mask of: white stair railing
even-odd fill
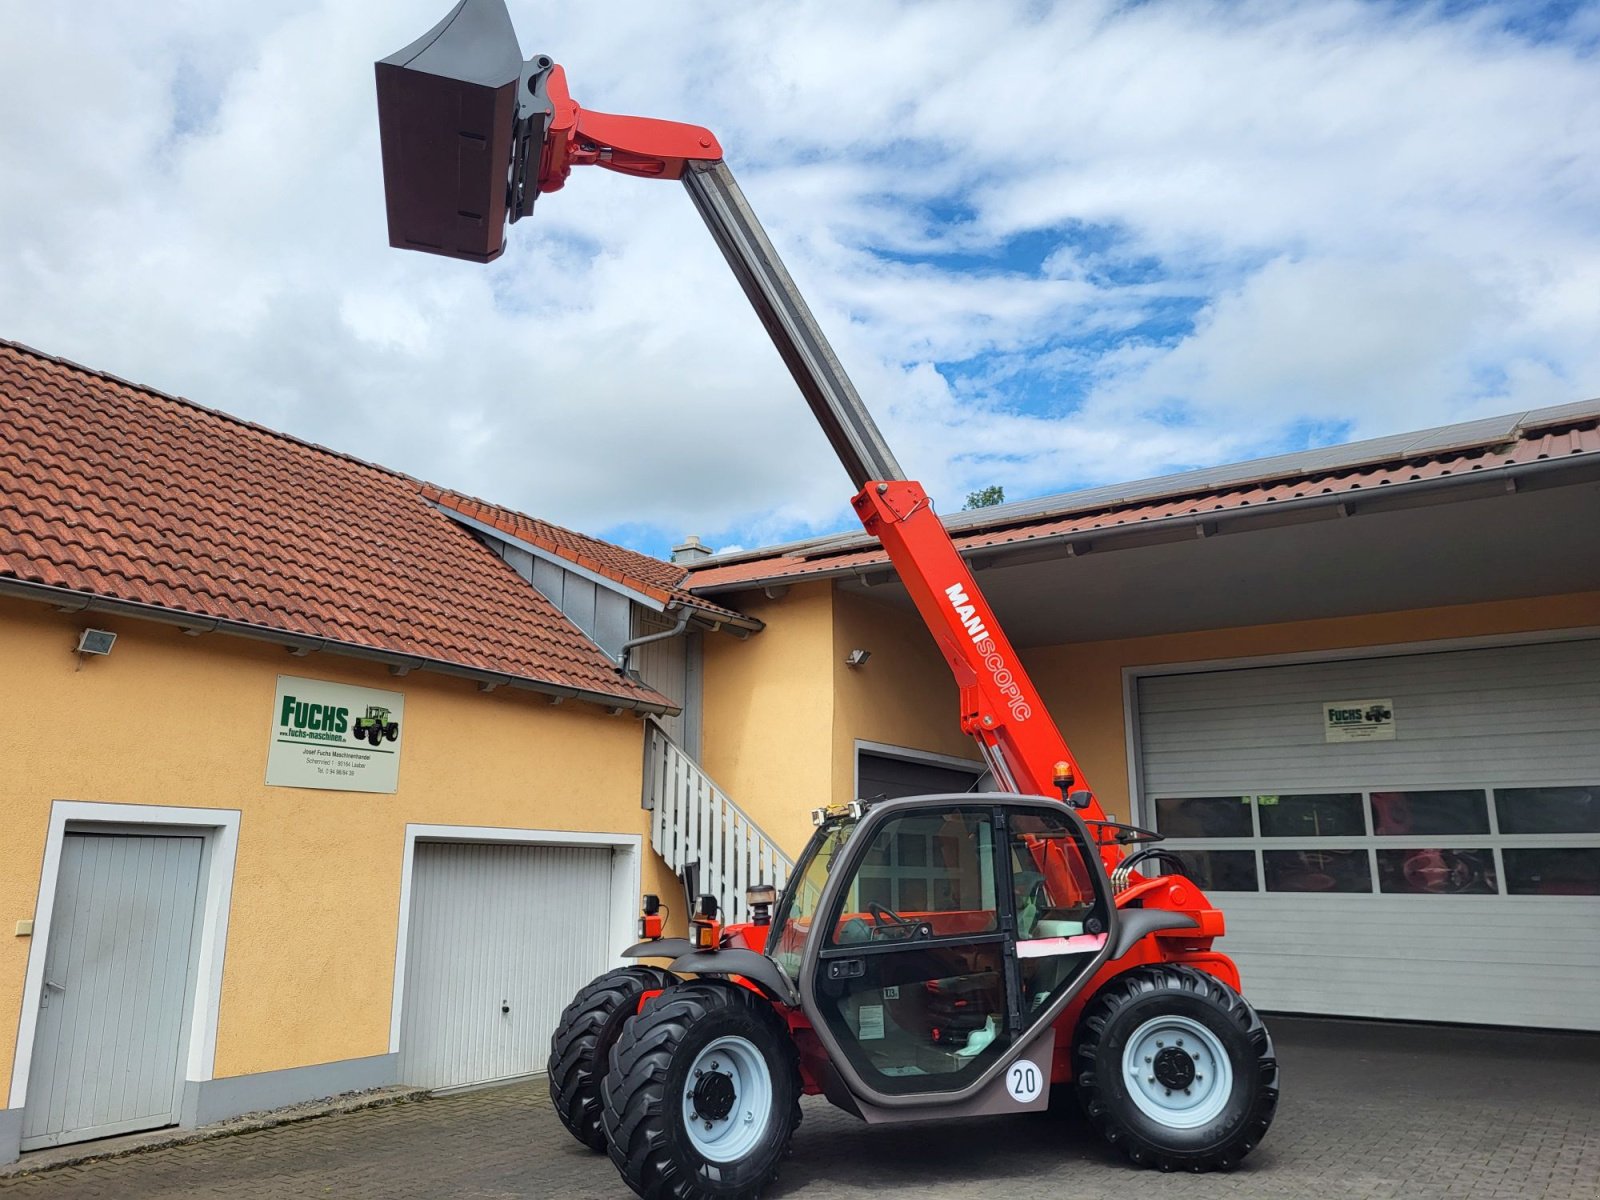
[[[653,849],[681,879],[695,872],[697,892],[716,896],[723,922],[747,921],[746,887],[764,882],[782,890],[794,864],[743,810],[733,803],[686,752],[653,721],[647,721],[645,754],[644,805],[651,810],[651,840]]]

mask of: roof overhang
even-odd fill
[[[660,704],[636,697],[570,687],[534,677],[480,669],[440,659],[395,652],[349,642],[123,600],[0,576],[0,595],[49,605],[65,613],[96,612],[173,626],[193,635],[214,633],[282,646],[298,655],[320,652],[387,665],[399,677],[417,670],[475,681],[484,691],[504,687],[546,695],[554,701],[572,699],[597,705],[614,712],[631,711],[641,714],[675,715],[681,710],[670,704]]]

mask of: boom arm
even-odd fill
[[[998,783],[1009,790],[1042,795],[1070,791],[1092,821],[1105,817],[1064,740],[921,486],[905,475],[733,178],[713,133],[696,125],[586,111],[570,97],[564,70],[546,55],[521,62],[503,0],[462,0],[442,22],[422,38],[376,65],[391,244],[484,262],[503,252],[503,224],[529,214],[538,195],[561,189],[575,166],[594,165],[635,176],[682,181],[855,486],[854,508],[868,533],[878,537],[958,681],[962,728],[978,741]],[[1108,867],[1116,867],[1121,850],[1103,845]]]
[[[680,178],[854,484],[860,489],[852,503],[867,532],[878,537],[958,681],[962,730],[978,741],[999,785],[1008,790],[1049,796],[1064,785],[1088,794],[1085,815],[1092,820],[1106,819],[1078,764],[920,484],[907,479],[727,166],[719,157],[676,156],[693,143],[716,146],[708,131],[689,137],[670,123],[585,113],[568,99],[570,116],[563,122],[561,104],[552,134],[582,147],[577,152],[547,151],[547,159],[565,166],[558,178],[540,179],[540,190],[559,189],[571,165],[588,162],[639,175]],[[565,96],[564,78],[556,66],[552,72]]]

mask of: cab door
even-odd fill
[[[821,1037],[839,1052],[867,1097],[960,1093],[977,1083],[1020,1039],[1029,1040],[1104,951],[1108,911],[1104,876],[1090,868],[1082,825],[1060,805],[977,803],[969,796],[891,802],[873,809],[853,839],[823,901],[811,937],[815,959],[801,984]]]

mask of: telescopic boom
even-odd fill
[[[539,194],[559,190],[576,166],[593,165],[639,177],[681,180],[858,491],[851,502],[866,531],[879,539],[959,683],[961,728],[976,739],[1002,790],[1066,798],[1091,821],[1107,819],[1073,755],[920,484],[908,480],[734,179],[713,133],[695,125],[587,111],[571,99],[563,69],[544,55],[522,62],[503,0],[465,0],[426,37],[377,64],[380,120],[391,245],[486,262],[503,251],[503,225],[528,214]],[[1110,870],[1123,857],[1120,847],[1108,843],[1101,848]]]

